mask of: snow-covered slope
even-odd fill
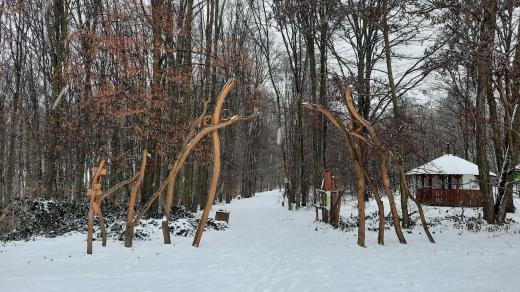
[[[386,246],[377,246],[377,232],[367,232],[367,249],[356,246],[356,231],[344,232],[320,223],[314,223],[314,210],[288,211],[280,206],[280,192],[273,191],[258,194],[254,198],[238,200],[224,207],[231,211],[229,228],[225,231],[210,231],[205,233],[199,248],[191,247],[191,238],[173,237],[174,245],[163,245],[159,229],[152,241],[135,241],[133,249],[124,248],[120,242],[109,241],[107,248],[102,248],[100,242],[95,242],[93,255],[85,254],[85,235],[76,233],[52,239],[44,238],[33,241],[9,243],[0,247],[0,291],[243,291],[501,291],[518,291],[520,284],[520,234],[513,232],[473,232],[451,229],[438,225],[434,235],[437,243],[431,245],[421,233],[420,225],[407,234],[408,245],[399,244],[392,230],[386,231]],[[346,216],[353,208],[351,202],[342,208]],[[441,210],[427,208],[427,214]]]

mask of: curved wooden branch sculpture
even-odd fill
[[[357,138],[365,143],[373,145],[377,149],[381,163],[381,176],[385,191],[389,199],[394,227],[400,243],[407,243],[400,227],[395,201],[391,190],[390,183],[386,166],[386,160],[383,154],[385,151],[379,142],[374,128],[363,118],[358,113],[353,104],[349,88],[347,87],[344,94],[345,102],[352,117],[355,121],[368,130],[371,140],[352,130],[352,127],[347,127],[341,122],[326,108],[322,106],[308,103],[303,103],[303,107],[320,112],[326,116],[334,126],[340,130],[344,141],[354,161],[356,172],[361,171],[376,198],[379,211],[379,224],[378,243],[384,244],[384,227],[385,223],[383,202],[376,185],[361,162],[360,154],[349,139],[349,135]],[[435,243],[434,239],[429,231],[422,206],[417,201],[410,192],[404,176],[405,176],[404,169],[400,162],[390,158],[392,163],[397,166],[402,180],[405,182],[404,189],[412,200],[417,206],[423,228],[430,242]],[[360,231],[358,228],[358,244],[360,245]],[[360,219],[359,228],[365,228]]]
[[[163,213],[164,214],[162,224],[163,235],[165,244],[170,244],[171,240],[168,225],[169,216],[173,202],[176,177],[182,168],[187,158],[191,153],[197,143],[210,133],[213,133],[214,153],[220,154],[220,141],[215,142],[215,135],[218,140],[218,130],[230,125],[243,121],[251,120],[257,115],[243,116],[235,115],[225,120],[221,119],[220,115],[225,98],[233,87],[236,81],[235,79],[231,79],[224,87],[218,98],[213,116],[206,115],[208,101],[204,102],[204,106],[203,113],[190,125],[190,132],[183,147],[179,153],[176,160],[170,169],[169,175],[161,184],[159,188],[149,199],[138,214],[133,219],[133,213],[128,215],[127,228],[125,235],[125,246],[130,247],[132,243],[133,234],[133,230],[139,223],[154,202],[166,188],[166,195]],[[208,195],[208,202],[214,203],[210,198],[214,198],[220,170],[220,155],[214,162],[214,177],[216,173],[216,182],[214,183],[215,179],[212,179],[212,187],[215,183],[214,189],[210,187],[210,195]],[[195,129],[201,125],[205,126],[195,135]],[[207,221],[208,211],[202,215]],[[201,219],[199,226],[199,230],[201,225],[206,222]],[[215,172],[216,165],[218,165],[218,172]],[[212,123],[204,123],[210,120]]]
[[[370,188],[371,188],[375,195],[378,207],[379,219],[378,243],[382,245],[384,244],[384,229],[385,223],[384,206],[379,193],[371,177],[369,177],[367,172],[360,159],[358,151],[355,150],[351,141],[349,135],[356,137],[361,140],[366,141],[364,137],[346,128],[344,124],[340,121],[326,108],[319,105],[308,103],[302,103],[302,107],[322,113],[334,126],[338,128],[342,136],[347,149],[353,160],[358,179],[359,184],[367,182]],[[365,225],[364,202],[364,192],[359,191],[360,187],[357,195],[359,208],[358,221],[358,240],[357,244],[363,247],[365,246],[364,240],[365,236]]]
[[[350,93],[350,89],[347,87],[345,91],[345,101],[350,112],[354,112],[353,118],[354,118],[364,126],[369,132],[372,138],[372,142],[366,139],[364,141],[371,144],[377,148],[382,162],[384,158],[383,152],[385,151],[379,142],[375,131],[373,127],[365,120],[361,117],[353,105],[352,99]],[[405,178],[404,179],[405,174],[404,169],[401,163],[398,159],[394,159],[390,152],[391,163],[395,165],[399,172],[401,177],[401,179],[404,183],[403,190],[407,193],[410,198],[417,206],[420,217],[421,223],[426,234],[428,238],[431,243],[435,243],[435,242],[428,228],[424,213],[422,206],[411,193]],[[386,163],[382,163],[381,167],[385,166],[384,167],[381,172],[382,177],[384,172],[386,173]],[[385,192],[389,193],[388,192],[389,188],[385,187]],[[389,184],[388,174],[386,174],[387,179],[387,183]],[[394,218],[393,212],[392,212],[393,220]],[[382,182],[385,182],[384,178]],[[395,219],[394,224],[395,226]]]
[[[390,186],[390,181],[386,164],[386,160],[384,156],[379,142],[375,131],[371,125],[362,117],[359,114],[354,106],[351,96],[350,89],[347,85],[344,92],[344,98],[348,109],[353,119],[355,120],[365,128],[366,128],[369,133],[373,143],[378,146],[377,148],[380,161],[381,178],[383,183],[384,189],[390,203],[390,207],[392,215],[392,219],[396,233],[400,243],[406,244],[406,240],[402,231],[393,193]]]
[[[131,223],[135,209],[136,194],[143,181],[144,178],[148,155],[147,150],[144,150],[141,164],[136,179],[132,181],[130,193],[129,204],[127,214],[127,225],[125,231],[125,246],[128,247],[132,245],[133,231],[133,227],[130,223]],[[128,235],[132,234],[132,236]]]
[[[101,192],[101,177],[106,175],[107,171],[104,167],[105,161],[101,160],[98,167],[94,168],[94,172],[91,189],[87,189],[87,194],[90,198],[88,221],[87,250],[87,254],[92,254],[93,226],[93,220],[96,214],[98,216],[100,225],[102,240],[102,246],[106,246],[107,237],[106,226],[102,210],[102,202],[105,198],[114,193],[126,185],[133,183],[130,200],[131,204],[131,208],[133,211],[133,203],[135,203],[135,194],[144,176],[144,167],[146,164],[147,151],[145,150],[143,154],[141,169],[136,175],[124,181],[117,184],[113,187],[105,192]]]
[[[189,143],[184,146],[179,155],[179,156],[170,171],[168,178],[162,182],[159,188],[150,198],[145,204],[141,210],[130,223],[127,223],[127,230],[132,231],[126,234],[125,235],[125,242],[129,241],[129,245],[124,245],[131,248],[132,239],[133,237],[133,230],[139,223],[154,202],[166,188],[169,180],[175,181],[176,176],[196,144],[205,136],[211,132],[242,121],[250,120],[256,117],[255,115],[247,116],[239,116],[235,115],[227,121],[223,122],[203,128]]]
[[[381,173],[386,193],[391,195],[390,199],[395,202],[393,195],[390,189],[390,181],[387,174],[385,158],[383,153],[384,149],[379,142],[374,128],[365,120],[358,113],[353,104],[349,87],[345,89],[344,97],[348,108],[351,115],[369,131],[373,144],[377,147],[381,162]],[[401,178],[404,183],[403,189],[417,206],[423,228],[430,242],[435,243],[434,239],[429,231],[422,206],[410,192],[405,177],[404,169],[400,161],[391,158],[391,162],[397,165]],[[393,221],[396,226],[396,222],[394,214],[395,204],[391,204]],[[397,223],[396,233],[400,228],[400,224]],[[395,210],[395,214],[397,214],[397,210]],[[402,236],[402,231],[400,231],[400,232]]]
[[[192,246],[198,247],[212,206],[214,201],[221,169],[221,148],[218,130],[212,131],[213,153],[213,162],[212,177],[205,208],[201,217]],[[213,123],[215,124],[221,121],[221,115],[222,107],[226,97],[235,85],[236,83],[236,79],[230,79],[223,88],[216,102],[213,117]]]
[[[188,157],[190,150],[186,153],[185,158],[180,161],[185,150],[190,140],[194,138],[196,129],[200,126],[206,116],[207,108],[210,100],[203,102],[203,111],[201,115],[190,125],[190,131],[184,143],[184,146],[178,158],[174,164],[171,170],[167,179],[167,186],[166,197],[164,205],[163,214],[164,214],[162,222],[163,239],[165,244],[171,244],[170,232],[169,231],[168,222],[170,214],[173,201],[175,181],[177,176],[181,169],[184,163],[184,160]]]

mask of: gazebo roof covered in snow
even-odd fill
[[[407,172],[406,175],[434,174],[445,175],[475,175],[475,176],[479,174],[478,166],[475,164],[459,157],[455,156],[451,154],[446,154],[429,162],[423,165],[413,169]]]

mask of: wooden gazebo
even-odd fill
[[[421,203],[428,205],[443,206],[482,207],[481,196],[478,183],[478,165],[451,154],[446,154],[423,165],[413,169],[406,173],[410,182],[412,192],[415,192],[417,200]]]

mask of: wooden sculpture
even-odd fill
[[[203,113],[194,121],[190,127],[190,131],[185,141],[183,146],[170,170],[168,177],[162,182],[159,188],[148,200],[138,214],[134,218],[133,209],[128,214],[127,230],[125,233],[125,246],[130,247],[132,243],[133,233],[134,226],[137,226],[142,218],[162,192],[166,189],[166,195],[163,212],[162,230],[165,244],[170,244],[171,241],[168,223],[173,202],[176,177],[182,168],[187,158],[192,151],[194,147],[202,138],[211,133],[213,138],[214,169],[213,174],[212,181],[208,197],[207,204],[200,221],[195,239],[198,240],[196,246],[198,245],[209,214],[209,210],[213,203],[216,191],[216,186],[220,173],[220,142],[218,138],[218,130],[241,121],[245,121],[253,119],[257,115],[243,116],[234,115],[226,119],[221,119],[222,106],[227,95],[236,83],[236,79],[231,79],[225,85],[218,97],[215,107],[215,111],[213,115],[206,115],[208,100],[204,104]],[[214,171],[217,167],[219,171]],[[200,128],[198,133],[195,131]]]
[[[97,167],[93,168],[93,174],[92,185],[90,189],[87,189],[87,194],[90,198],[88,218],[87,252],[88,254],[92,254],[93,226],[94,216],[97,215],[99,219],[102,239],[102,246],[106,246],[107,237],[106,226],[102,212],[102,201],[107,197],[114,193],[126,185],[132,184],[130,195],[130,200],[129,213],[134,207],[136,194],[141,184],[144,177],[144,173],[148,154],[146,150],[144,150],[141,164],[139,172],[132,177],[124,181],[117,184],[110,189],[104,192],[101,191],[101,178],[106,175],[108,170],[104,167],[105,161],[101,159]]]
[[[333,115],[329,109],[319,105],[308,103],[303,103],[303,107],[309,109],[320,112],[335,126],[339,129],[348,151],[353,160],[358,180],[358,211],[359,215],[358,230],[358,245],[365,246],[365,228],[364,193],[359,190],[364,190],[365,184],[369,186],[375,197],[378,207],[379,219],[378,244],[384,244],[384,229],[385,223],[384,208],[380,193],[374,180],[368,173],[359,149],[359,143],[366,143],[375,147],[380,161],[380,171],[385,193],[389,200],[393,223],[396,234],[400,242],[405,244],[406,240],[401,229],[399,219],[387,169],[387,160],[386,156],[392,157],[392,153],[384,149],[381,145],[374,129],[357,111],[353,104],[349,87],[347,86],[344,92],[344,100],[352,119],[356,124],[358,128],[354,129],[354,124],[350,123],[346,125]],[[416,204],[419,212],[422,225],[425,232],[430,242],[434,243],[434,240],[430,233],[427,225],[422,207],[411,195],[407,186],[405,185],[405,190]],[[404,175],[404,169],[397,159],[391,159],[392,164],[398,168],[401,176]],[[368,136],[361,134],[362,129],[368,131]]]

